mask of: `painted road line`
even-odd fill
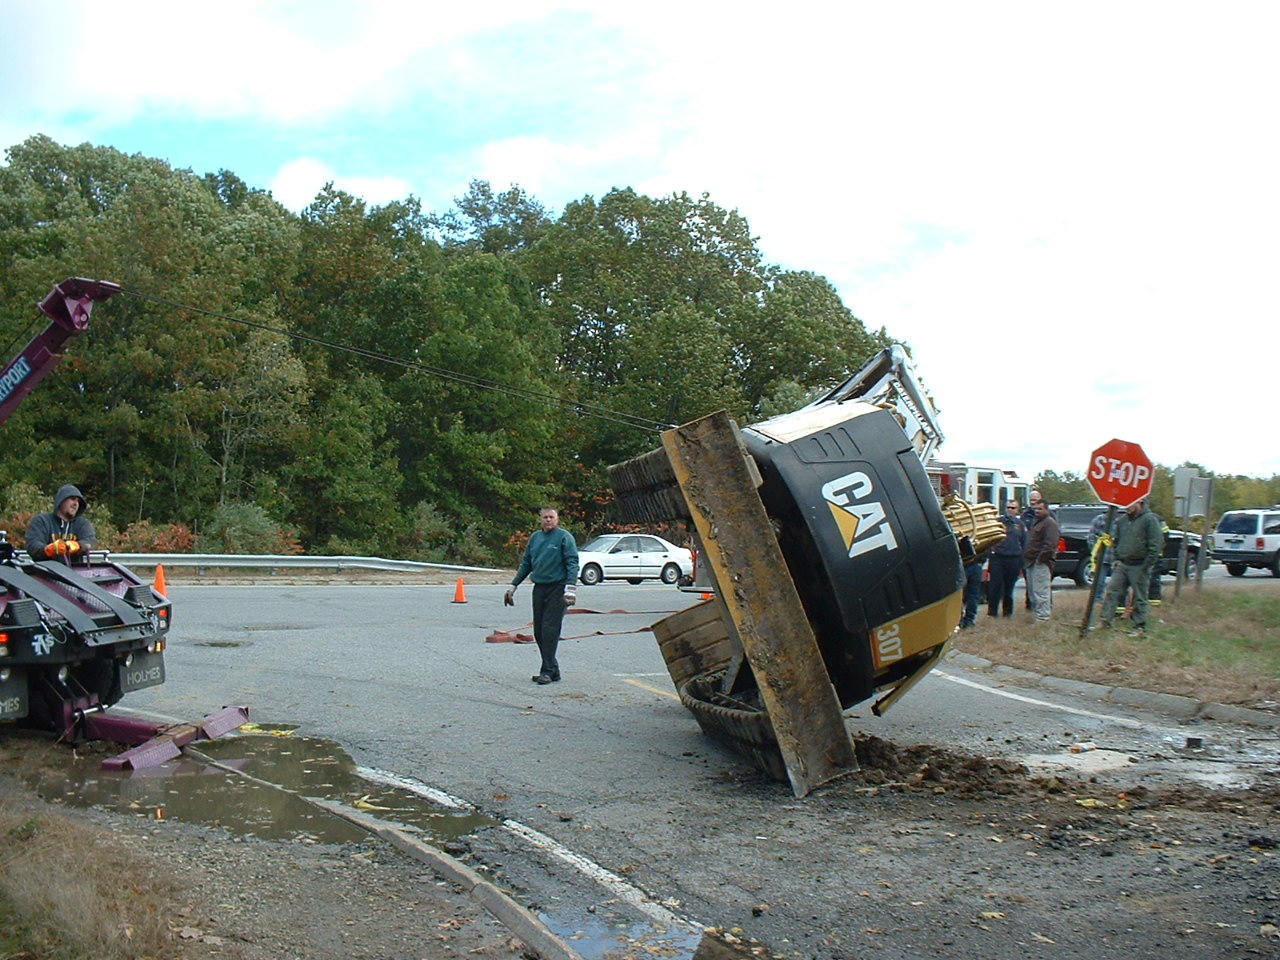
[[[935,669],[932,673],[940,678],[990,694],[1025,703],[1136,729],[1167,732],[1175,730],[1172,727],[1150,724],[1129,718],[1072,707],[1013,693],[953,675],[941,670]]]
[[[502,829],[570,866],[586,877],[605,887],[615,896],[656,922],[700,933],[704,928],[695,921],[679,916],[634,885],[584,856],[573,851],[553,838],[517,821],[508,819],[498,822]],[[400,788],[424,797],[449,808],[483,813],[472,804],[413,778],[374,768],[358,767],[355,772],[365,779]]]
[[[629,677],[623,677],[624,682],[653,693],[679,701],[678,695],[672,691],[663,689],[640,681]]]

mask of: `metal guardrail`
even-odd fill
[[[366,569],[409,572],[473,572],[494,573],[503,571],[495,568],[430,563],[372,557],[350,556],[264,555],[217,555],[174,553],[137,553],[109,552],[110,559],[126,565],[151,566],[158,564],[174,567],[192,567],[202,570],[212,568],[319,569],[338,571],[353,569]]]

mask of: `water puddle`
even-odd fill
[[[102,770],[102,753],[77,754],[71,763],[45,768],[27,777],[41,794],[76,807],[99,807],[161,820],[168,819],[224,828],[235,834],[265,839],[325,843],[355,843],[368,837],[365,831],[306,802],[302,797],[317,797],[348,806],[391,824],[419,832],[424,842],[443,847],[447,842],[496,821],[472,811],[442,810],[439,805],[403,789],[368,781],[357,774],[353,759],[332,740],[294,735],[295,727],[255,727],[258,732],[196,743],[190,754],[151,768],[134,771]],[[190,755],[199,752],[220,764],[213,767]],[[266,781],[258,784],[240,773]]]
[[[675,960],[689,960],[694,957],[704,936],[702,931],[690,927],[672,928],[646,920],[630,920],[617,916],[610,916],[607,906],[599,915],[588,914],[571,917],[539,911],[538,917],[550,929],[583,957],[592,960],[629,960],[640,957],[671,958]]]
[[[668,958],[672,960],[769,960],[773,956],[764,945],[718,930],[686,927],[674,929],[643,921],[609,920],[590,915],[573,923],[566,923],[563,917],[539,912],[539,919],[583,957],[592,960],[636,960],[640,958]]]

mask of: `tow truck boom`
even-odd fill
[[[44,330],[31,339],[18,355],[6,366],[0,377],[0,425],[7,420],[30,392],[63,356],[62,350],[66,342],[86,330],[94,303],[105,301],[122,290],[118,284],[73,276],[56,285],[38,306],[52,321]]]

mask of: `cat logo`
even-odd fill
[[[882,504],[877,500],[867,498],[874,493],[874,486],[866,473],[856,471],[826,483],[822,488],[822,496],[826,500],[842,536],[850,558],[856,557],[875,549],[882,548],[888,551],[896,549],[898,545]]]

